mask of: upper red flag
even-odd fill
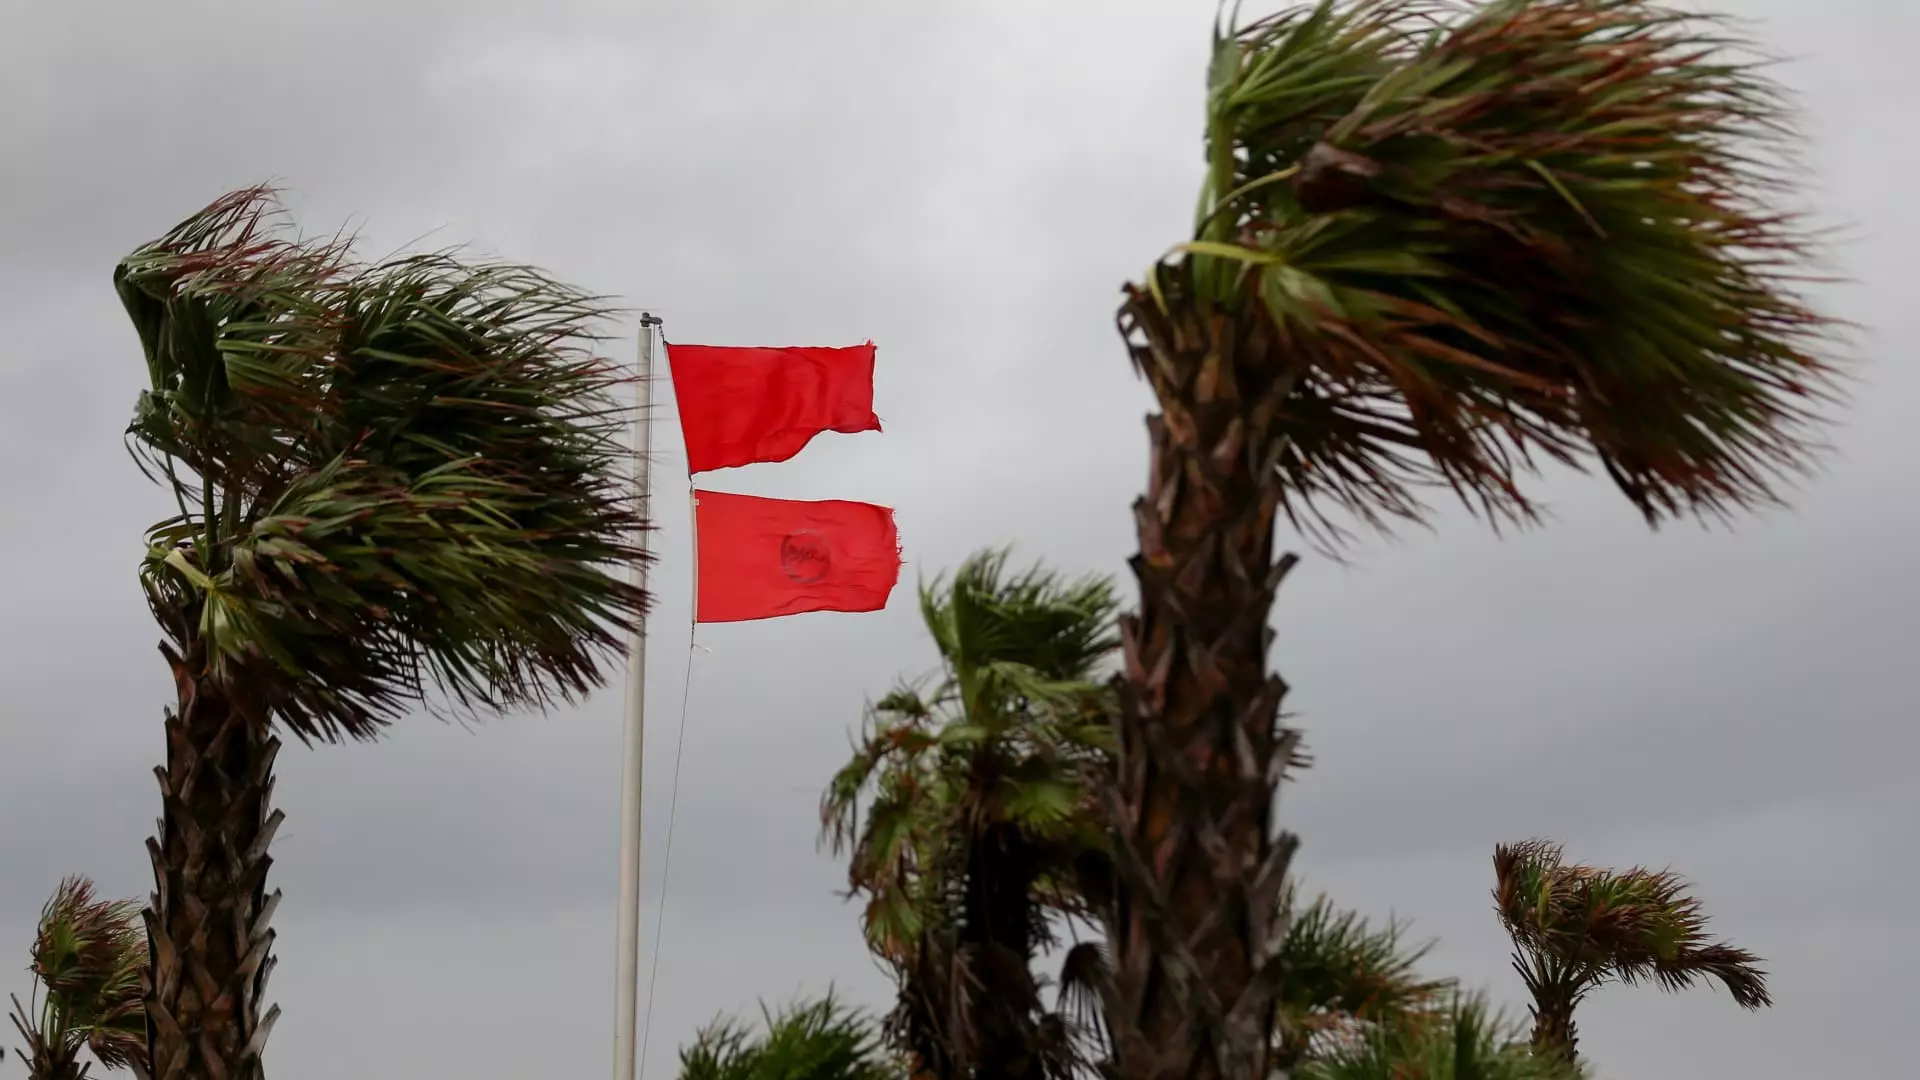
[[[668,344],[667,349],[691,474],[752,463],[787,461],[822,431],[853,433],[881,429],[873,407],[874,344],[853,347],[743,348]]]
[[[754,620],[815,611],[863,612],[884,609],[902,566],[892,510],[875,504],[837,500],[815,501],[785,500],[696,490],[697,576],[696,621],[706,623]]]

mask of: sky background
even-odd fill
[[[708,627],[688,649],[689,571],[677,430],[663,411],[647,806],[649,943],[658,905],[681,686],[694,659],[648,1075],[671,1077],[675,1049],[712,1015],[835,985],[877,1005],[888,987],[864,955],[839,868],[816,848],[816,800],[869,696],[931,663],[909,588],[981,546],[1005,542],[1069,570],[1121,571],[1133,545],[1127,508],[1144,479],[1147,399],[1112,330],[1119,285],[1185,234],[1201,169],[1199,122],[1210,2],[546,2],[113,3],[9,4],[0,78],[0,602],[0,992],[26,993],[25,950],[37,908],[63,873],[89,872],[112,894],[144,894],[168,681],[135,580],[143,527],[167,512],[120,444],[145,369],[108,280],[115,259],[229,188],[277,177],[308,230],[360,225],[368,252],[463,241],[662,314],[671,340],[719,344],[879,344],[880,435],[821,438],[796,460],[711,477],[720,490],[895,505],[909,564],[890,611]],[[1912,661],[1920,636],[1920,504],[1908,465],[1920,451],[1920,374],[1898,354],[1920,331],[1909,292],[1916,217],[1904,162],[1920,161],[1920,129],[1901,105],[1920,8],[1893,0],[1722,0],[1790,59],[1781,74],[1804,98],[1820,204],[1846,230],[1833,309],[1863,325],[1861,381],[1825,473],[1787,510],[1711,532],[1683,524],[1652,535],[1603,481],[1556,474],[1540,484],[1557,516],[1550,527],[1504,540],[1450,512],[1429,532],[1360,546],[1348,567],[1310,556],[1281,593],[1275,655],[1319,763],[1282,799],[1308,887],[1441,940],[1430,966],[1522,1004],[1488,897],[1492,845],[1544,833],[1584,862],[1673,866],[1695,881],[1719,931],[1768,958],[1778,1005],[1746,1015],[1720,993],[1609,989],[1581,1009],[1583,1046],[1608,1080],[1897,1075],[1906,1070],[1920,886],[1910,840],[1920,811]],[[596,1076],[609,1066],[620,698],[610,691],[576,711],[465,730],[422,718],[377,744],[287,750],[280,771],[278,1026],[267,1055],[277,1079]]]

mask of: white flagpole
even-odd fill
[[[642,823],[642,791],[644,767],[644,724],[646,681],[646,619],[641,616],[629,641],[621,796],[619,872],[616,947],[616,1005],[613,1080],[635,1080],[639,1002]],[[640,322],[636,418],[634,422],[635,480],[638,513],[644,524],[650,516],[651,388],[655,329],[661,320],[643,312]],[[644,590],[647,584],[647,564],[644,558],[634,562],[630,570],[632,584]],[[643,528],[635,543],[644,556],[650,548],[650,533]]]

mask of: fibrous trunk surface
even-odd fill
[[[28,1080],[84,1080],[88,1069],[77,1061],[77,1048],[64,1039],[50,1038],[30,1021],[27,1011],[14,996],[11,1021],[27,1045],[19,1051],[25,1056]]]
[[[1532,1011],[1534,1022],[1532,1043],[1536,1053],[1556,1056],[1570,1062],[1577,1059],[1577,1035],[1574,1020],[1574,1003],[1570,1000],[1552,995],[1537,995]]]
[[[1294,840],[1272,832],[1273,799],[1284,769],[1296,754],[1297,734],[1279,725],[1285,683],[1268,669],[1269,618],[1276,590],[1294,557],[1273,558],[1273,531],[1281,497],[1278,455],[1282,450],[1281,411],[1291,381],[1271,326],[1250,304],[1237,312],[1196,298],[1187,267],[1161,267],[1159,294],[1133,287],[1120,313],[1120,328],[1162,411],[1148,420],[1152,456],[1147,492],[1135,505],[1140,550],[1131,563],[1141,591],[1139,615],[1122,622],[1125,664],[1118,773],[1113,807],[1120,836],[1118,895],[1110,929],[1114,974],[1106,1012],[1116,1041],[1116,1072],[1126,1080],[1267,1080],[1279,974],[1271,958],[1285,930],[1278,903]]]
[[[260,1080],[261,1050],[279,1009],[262,1010],[274,934],[269,923],[280,896],[266,892],[270,842],[282,816],[269,808],[277,743],[260,708],[241,708],[208,677],[204,645],[193,632],[174,636],[182,650],[163,646],[176,680],[177,704],[166,718],[166,764],[156,770],[164,800],[159,835],[147,841],[156,887],[145,915],[152,962],[145,1001],[154,1080]]]

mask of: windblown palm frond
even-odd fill
[[[1561,846],[1538,839],[1495,848],[1495,910],[1517,946],[1513,962],[1534,1000],[1535,1043],[1571,1058],[1577,1049],[1573,1010],[1594,989],[1613,979],[1628,985],[1650,981],[1671,992],[1709,981],[1720,982],[1742,1008],[1755,1009],[1772,1004],[1759,956],[1707,938],[1706,916],[1698,899],[1687,894],[1688,882],[1673,873],[1635,868],[1621,872],[1565,863]]]
[[[736,1020],[721,1018],[700,1031],[694,1043],[680,1050],[680,1080],[905,1080],[905,1071],[900,1062],[883,1048],[876,1024],[863,1012],[848,1006],[830,992],[822,999],[798,1002],[775,1014],[763,1005],[764,1030],[757,1033]]]
[[[1338,908],[1323,894],[1301,907],[1291,886],[1286,893],[1287,931],[1279,952],[1283,980],[1278,1002],[1280,1035],[1273,1062],[1275,1069],[1286,1070],[1330,1047],[1345,1044],[1378,1028],[1416,1024],[1443,1004],[1455,981],[1426,978],[1415,969],[1433,948],[1432,941],[1409,946],[1404,939],[1405,927],[1396,920],[1377,927],[1354,912]]]
[[[251,188],[226,197],[124,259],[114,282],[146,350],[150,379],[128,433],[134,450],[177,498],[179,515],[154,527],[142,576],[154,608],[173,636],[205,639],[213,676],[238,702],[307,739],[366,738],[437,685],[463,707],[538,705],[584,692],[599,682],[598,654],[616,644],[646,602],[615,565],[637,558],[635,508],[624,475],[623,420],[609,393],[623,376],[587,349],[605,305],[522,266],[465,263],[444,252],[360,265],[343,239],[310,242],[286,235],[271,191]]]
[[[65,879],[43,909],[29,966],[38,987],[34,1009],[13,998],[13,1024],[29,1045],[22,1052],[33,1080],[79,1080],[87,1071],[76,1059],[82,1046],[108,1069],[132,1068],[145,1072],[147,1059],[146,1020],[141,998],[149,953],[136,902],[97,900],[92,882],[82,876]]]
[[[1168,307],[1168,288],[1264,309],[1291,374],[1281,422],[1288,443],[1278,458],[1290,510],[1310,512],[1320,498],[1374,521],[1423,514],[1418,488],[1437,479],[1496,517],[1529,517],[1535,508],[1517,484],[1537,453],[1572,465],[1594,457],[1650,520],[1688,511],[1717,513],[1769,499],[1807,460],[1820,407],[1834,398],[1834,324],[1805,300],[1814,234],[1790,208],[1791,108],[1725,23],[1640,0],[1498,0],[1487,4],[1330,1],[1223,33],[1213,63],[1209,142],[1213,167],[1194,244],[1184,246],[1197,280],[1159,268],[1147,287]]]
[[[1417,1018],[1376,1026],[1359,1039],[1343,1042],[1324,1055],[1306,1061],[1293,1072],[1293,1080],[1584,1080],[1585,1072],[1574,1062],[1534,1054],[1525,1041],[1524,1030],[1502,1018],[1478,995],[1458,995],[1438,1008]]]

